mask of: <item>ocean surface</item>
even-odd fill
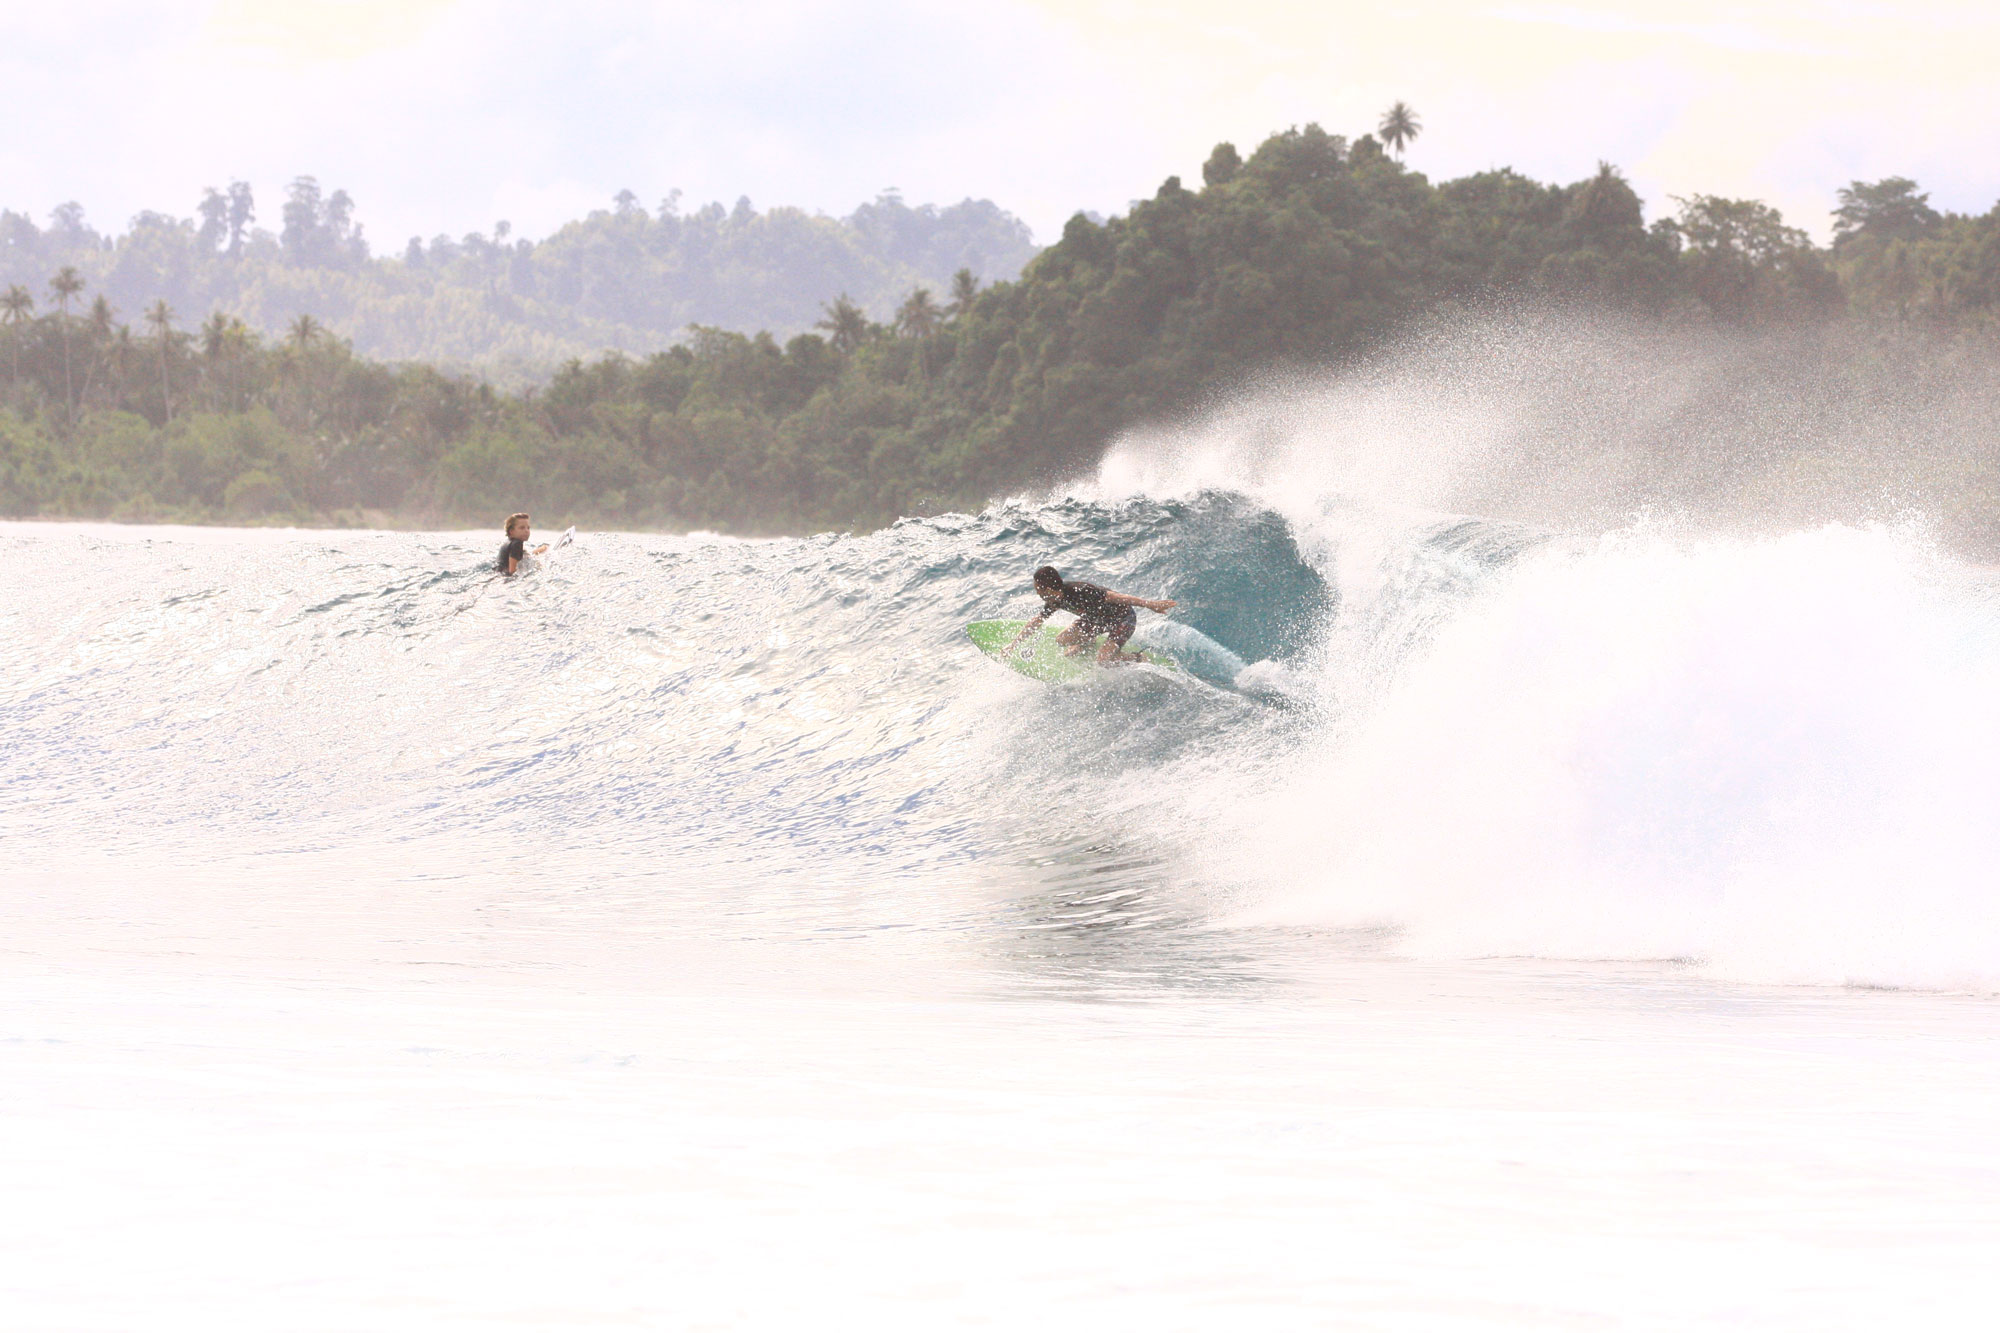
[[[1705,536],[1660,523],[1572,533],[1325,496],[1137,479],[1109,468],[1101,485],[860,535],[757,542],[592,532],[518,579],[491,575],[499,535],[0,525],[0,736],[0,1310],[7,1329],[930,1328],[1785,1329],[1992,1328],[2000,1305],[2000,582],[1896,526]],[[1023,680],[970,648],[967,621],[1027,614],[1040,563],[1181,606],[1139,633],[1188,670],[1121,669],[1064,689]]]

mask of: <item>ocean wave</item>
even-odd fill
[[[1646,524],[1590,539],[1353,498],[1158,484],[1165,499],[1108,488],[904,523],[874,534],[744,543],[593,533],[527,578],[494,578],[486,536],[310,533],[250,540],[13,527],[0,537],[18,582],[1,616],[19,654],[0,691],[14,761],[0,779],[0,828],[15,848],[91,848],[145,863],[268,863],[273,856],[342,854],[414,874],[554,864],[601,892],[673,892],[679,910],[809,929],[947,926],[1046,918],[1111,931],[1256,922],[1372,928],[1409,953],[1682,959],[1757,981],[2000,986],[1993,866],[2000,861],[2000,619],[1990,583],[1897,527],[1830,527],[1767,538],[1702,536]],[[963,640],[967,621],[1032,611],[1028,573],[1040,563],[1182,605],[1172,618],[1146,617],[1140,639],[1177,655],[1193,678],[1112,672],[1079,688],[1049,689],[996,669]]]

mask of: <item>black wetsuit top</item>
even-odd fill
[[[527,554],[525,546],[525,539],[510,539],[500,550],[497,562],[497,570],[503,574],[510,572],[509,560],[525,561]]]
[[[1079,626],[1087,633],[1104,633],[1129,621],[1136,624],[1136,610],[1132,606],[1112,603],[1107,600],[1108,589],[1083,581],[1065,581],[1061,596],[1053,599],[1044,596],[1043,617],[1058,611],[1068,611],[1078,616]]]

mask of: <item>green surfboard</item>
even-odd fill
[[[1087,677],[1099,670],[1095,662],[1098,640],[1076,656],[1068,655],[1056,640],[1060,630],[1044,624],[1035,635],[1018,644],[1013,643],[1027,622],[1016,620],[992,620],[972,623],[967,629],[968,637],[986,655],[1031,678],[1050,683],[1070,682]],[[1142,654],[1146,664],[1175,669],[1179,666],[1172,658],[1160,653],[1148,651]]]

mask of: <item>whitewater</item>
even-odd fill
[[[3,525],[0,1024],[0,1300],[15,1328],[939,1327],[1986,1328],[2000,1300],[2000,1021],[2000,580],[1901,522],[1726,533],[1652,518],[1568,529],[1367,498],[1286,458],[1268,468],[1133,443],[1088,485],[862,534],[765,541],[594,532],[522,578],[491,574],[497,535]],[[1016,678],[970,648],[968,621],[1030,612],[1029,571],[1042,563],[1181,606],[1139,632],[1188,671],[1120,670],[1066,689]]]

